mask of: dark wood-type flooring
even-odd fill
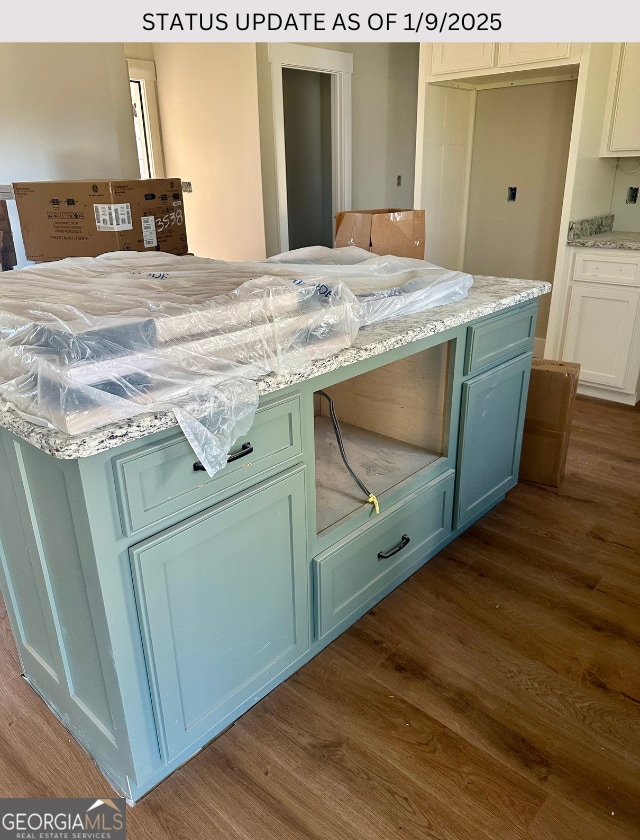
[[[127,812],[128,836],[131,840],[197,839],[256,840],[434,838],[449,840],[639,840],[640,831],[640,410],[580,398],[577,404],[565,479],[560,489],[520,483],[500,505],[423,568],[319,656],[250,711],[227,732]],[[108,796],[112,793],[97,769],[22,679],[4,610],[0,619],[0,796]]]

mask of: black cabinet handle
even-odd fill
[[[226,463],[230,463],[251,454],[254,450],[254,449],[250,442],[245,442],[237,452],[229,456]],[[199,460],[193,464],[193,471],[206,471],[204,466]]]
[[[400,551],[410,543],[410,539],[405,533],[401,539],[400,543],[396,546],[387,552],[379,552],[377,556],[379,560],[380,559],[387,559]]]

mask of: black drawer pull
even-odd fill
[[[229,456],[226,463],[230,463],[253,453],[254,449],[250,442],[245,442],[237,452]],[[199,460],[193,464],[193,471],[206,471],[204,466]]]
[[[379,552],[377,556],[379,560],[380,559],[387,559],[400,551],[410,543],[410,539],[405,533],[401,539],[400,543],[396,546],[387,552]]]

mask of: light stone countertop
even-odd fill
[[[351,347],[327,359],[315,362],[308,371],[291,375],[268,375],[258,381],[259,395],[265,395],[337,369],[475,320],[551,292],[551,285],[545,282],[517,279],[482,276],[475,276],[467,298],[460,302],[434,307],[414,315],[383,321],[361,329]],[[144,414],[100,428],[79,436],[70,436],[62,432],[29,422],[9,408],[3,411],[0,405],[0,426],[58,459],[73,459],[90,456],[157,432],[178,426],[172,411]]]
[[[609,232],[594,234],[590,236],[580,237],[568,240],[567,244],[571,246],[597,248],[603,248],[627,250],[640,250],[640,232],[609,231]]]

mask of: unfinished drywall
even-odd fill
[[[166,174],[192,182],[193,192],[185,194],[185,211],[190,249],[200,256],[236,261],[262,259],[265,255],[264,223],[263,218],[255,45],[236,43],[161,43],[153,46]]]
[[[524,278],[553,282],[575,98],[576,81],[563,81],[481,90],[477,93],[465,247],[464,270],[470,273]],[[548,316],[548,300],[541,298],[536,334],[545,337]],[[515,200],[511,200],[509,189],[515,190]]]
[[[126,62],[122,44],[1,44],[0,49],[0,98],[4,118],[0,122],[0,183],[7,184],[16,181],[124,178],[138,178],[139,173]],[[19,267],[27,264],[21,237],[15,202],[8,202]]]

